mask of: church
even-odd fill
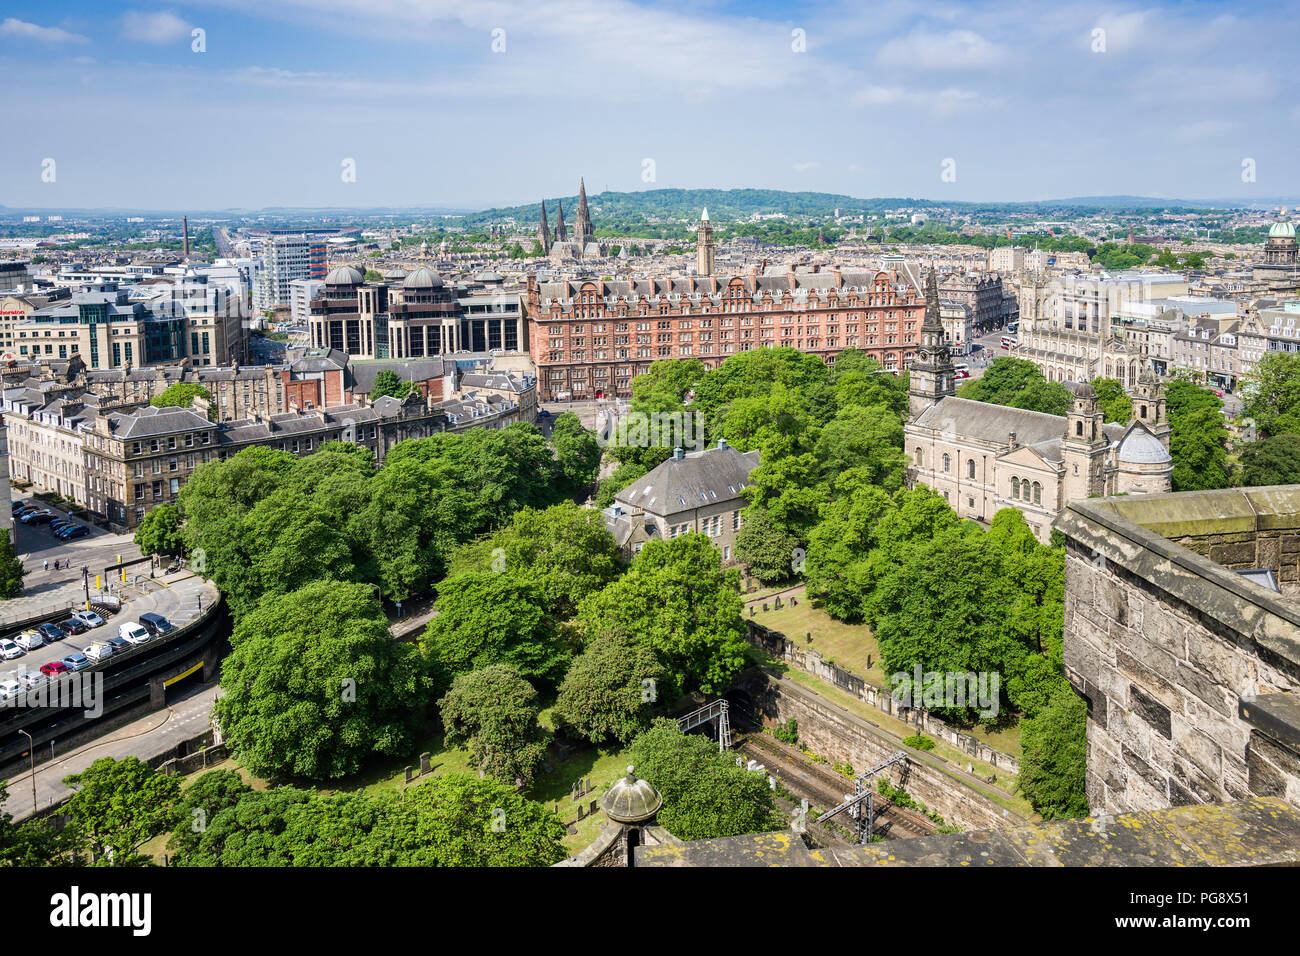
[[[1053,521],[1070,500],[1095,496],[1168,492],[1171,488],[1172,464],[1164,390],[1149,369],[1141,372],[1132,391],[1133,421],[1127,426],[1105,423],[1091,384],[1073,385],[1074,398],[1068,415],[1060,416],[957,398],[954,369],[944,338],[935,274],[931,271],[927,279],[925,315],[917,357],[910,367],[909,421],[905,426],[905,449],[909,457],[908,485],[924,484],[940,493],[960,516],[986,523],[1003,507],[1017,507],[1040,541],[1048,543]]]

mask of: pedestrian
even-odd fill
[[[50,568],[49,567],[49,560],[45,558],[44,563],[44,570],[48,572]]]

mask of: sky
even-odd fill
[[[591,193],[658,188],[763,188],[970,201],[1003,201],[1110,195],[1248,199],[1300,194],[1300,78],[1294,44],[1300,25],[1300,1],[1093,3],[1064,0],[769,2],[582,0],[184,0],[163,5],[92,0],[7,0],[0,10],[0,66],[5,80],[6,144],[0,151],[0,206],[39,208],[111,207],[161,210],[341,206],[438,206],[481,208],[573,194],[582,175]]]

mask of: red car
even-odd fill
[[[58,676],[67,673],[71,673],[70,668],[61,661],[54,661],[45,664],[40,667],[40,672],[50,677]]]

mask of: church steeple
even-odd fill
[[[555,238],[556,242],[568,242],[568,233],[564,218],[562,200],[558,204],[557,222],[555,230]]]
[[[590,213],[585,188],[585,182],[581,178],[578,199],[577,219],[575,226],[575,240],[579,245],[580,251],[584,251],[588,243],[594,242],[594,228],[591,222]]]
[[[551,246],[551,234],[548,222],[544,199],[541,204],[541,217],[539,231],[538,235],[542,248],[543,255],[548,254]]]
[[[925,317],[920,330],[920,339],[916,357],[910,368],[909,395],[910,416],[913,421],[926,409],[936,404],[943,398],[955,394],[954,370],[948,347],[944,339],[935,271],[931,270],[927,277],[925,295]]]

